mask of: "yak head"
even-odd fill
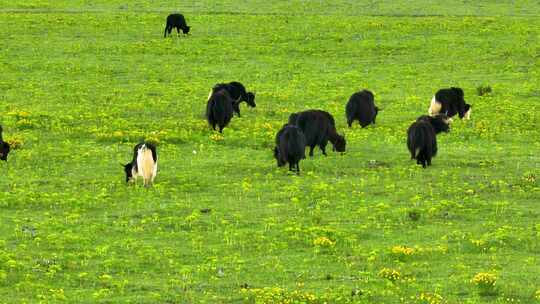
[[[423,115],[417,118],[417,122],[426,122],[430,124],[433,128],[434,129],[436,134],[443,132],[447,133],[450,130],[449,125],[451,121],[451,119],[445,114],[438,114],[434,116]]]
[[[251,107],[256,107],[255,100],[255,93],[251,92],[247,92],[246,95],[246,100],[247,104]]]
[[[336,134],[336,137],[333,143],[333,150],[339,152],[345,152],[346,148],[346,141],[344,137],[338,134]]]
[[[285,165],[285,162],[280,156],[279,150],[277,146],[276,146],[273,151],[274,157],[276,159],[278,167],[281,167]]]

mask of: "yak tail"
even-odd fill
[[[224,102],[222,102],[222,100],[221,100],[216,99],[212,100],[213,104],[210,109],[213,117],[217,124],[220,125],[224,124],[225,120],[225,113],[226,111]]]
[[[425,144],[425,138],[424,131],[421,126],[416,123],[414,125],[409,128],[408,133],[407,145],[410,153],[411,153],[411,159],[416,159]]]
[[[151,183],[156,174],[157,166],[157,159],[155,162],[153,157],[152,150],[148,148],[146,144],[141,146],[138,151],[137,161],[138,171],[139,169],[139,174],[143,177],[145,186]]]

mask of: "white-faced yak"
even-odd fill
[[[0,126],[0,160],[7,161],[7,158],[10,151],[10,145],[6,142],[3,141],[3,139],[2,135],[3,131],[2,126]]]
[[[371,124],[375,124],[376,117],[380,109],[375,105],[374,100],[374,96],[372,92],[368,90],[364,90],[355,93],[350,97],[346,107],[346,111],[347,123],[350,128],[354,120],[358,120],[361,127],[363,128]]]
[[[407,132],[407,143],[408,149],[411,155],[411,159],[417,159],[417,164],[421,164],[423,168],[431,165],[432,158],[436,156],[438,150],[437,145],[436,134],[449,131],[448,121],[448,117],[444,115],[438,115],[433,117],[427,116],[420,116],[409,128]]]
[[[166,21],[166,25],[164,33],[164,37],[167,37],[167,34],[171,34],[173,28],[176,28],[178,36],[180,32],[181,29],[183,33],[184,34],[188,34],[190,30],[190,26],[187,25],[184,17],[182,14],[174,13],[176,14],[171,14],[167,17]]]
[[[439,89],[433,97],[428,111],[429,115],[444,114],[451,118],[457,114],[462,119],[470,119],[471,111],[471,105],[467,104],[464,98],[464,93],[461,88],[451,87],[452,88]]]
[[[134,147],[134,151],[133,158],[131,162],[125,165],[123,165],[126,176],[126,182],[135,181],[140,175],[144,181],[144,186],[146,187],[152,184],[156,176],[157,172],[157,166],[158,160],[156,147],[150,143],[139,143]]]
[[[306,139],[306,145],[310,147],[309,155],[312,157],[315,146],[319,146],[322,151],[323,155],[327,156],[325,149],[329,140],[332,143],[334,151],[345,152],[346,144],[345,138],[337,133],[333,116],[327,112],[320,110],[309,110],[304,112],[294,113],[289,117],[289,123],[293,123],[301,129]]]
[[[296,168],[296,172],[299,176],[300,172],[299,164],[300,160],[305,158],[305,151],[306,141],[302,130],[296,126],[292,125],[286,124],[278,132],[275,139],[276,145],[274,149],[274,156],[277,161],[277,164],[280,168],[289,162],[289,171],[294,171]]]
[[[212,89],[211,94],[219,90],[224,89],[229,93],[230,97],[234,100],[233,107],[234,113],[235,111],[240,118],[240,110],[239,106],[241,102],[247,102],[248,106],[253,108],[256,107],[255,100],[255,93],[251,92],[247,92],[246,89],[242,83],[235,81],[228,83],[220,83],[215,85]]]
[[[207,103],[206,113],[206,117],[209,124],[213,130],[216,130],[216,125],[219,129],[219,132],[222,133],[223,129],[228,125],[231,120],[233,116],[233,108],[234,100],[230,96],[226,89],[222,89],[211,93]]]

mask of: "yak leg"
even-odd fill
[[[319,146],[320,146],[321,151],[322,149],[322,154],[325,156],[327,156],[326,150],[326,146],[328,142],[325,140],[326,141],[322,141]]]

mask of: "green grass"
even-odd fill
[[[540,130],[540,4],[536,1],[349,1],[221,1],[198,1],[177,8],[168,1],[14,1],[0,1],[0,119],[5,138],[20,145],[0,167],[0,302],[146,302],[228,303],[232,302],[383,303],[533,303],[540,301]],[[301,162],[302,175],[297,177],[277,168],[271,152],[275,134],[291,112],[317,107],[331,112],[348,142],[347,154],[316,155]],[[438,88],[460,85],[473,106],[472,121],[455,121],[449,134],[439,136],[439,154],[425,171],[411,162],[405,144],[407,127],[418,116],[426,113],[432,96]],[[221,137],[210,130],[203,118],[207,94],[213,83],[238,80],[256,92],[257,109],[242,108],[243,117],[234,119]],[[130,160],[133,144],[144,138],[159,142],[160,169],[154,187],[126,186],[120,164]],[[346,128],[344,108],[349,95],[363,88],[370,88],[382,110],[375,126]],[[162,39],[166,13],[178,10],[184,13],[193,30],[189,37]],[[496,274],[495,287],[471,283],[477,273]],[[494,91],[486,96],[477,96],[476,87],[489,85]]]

